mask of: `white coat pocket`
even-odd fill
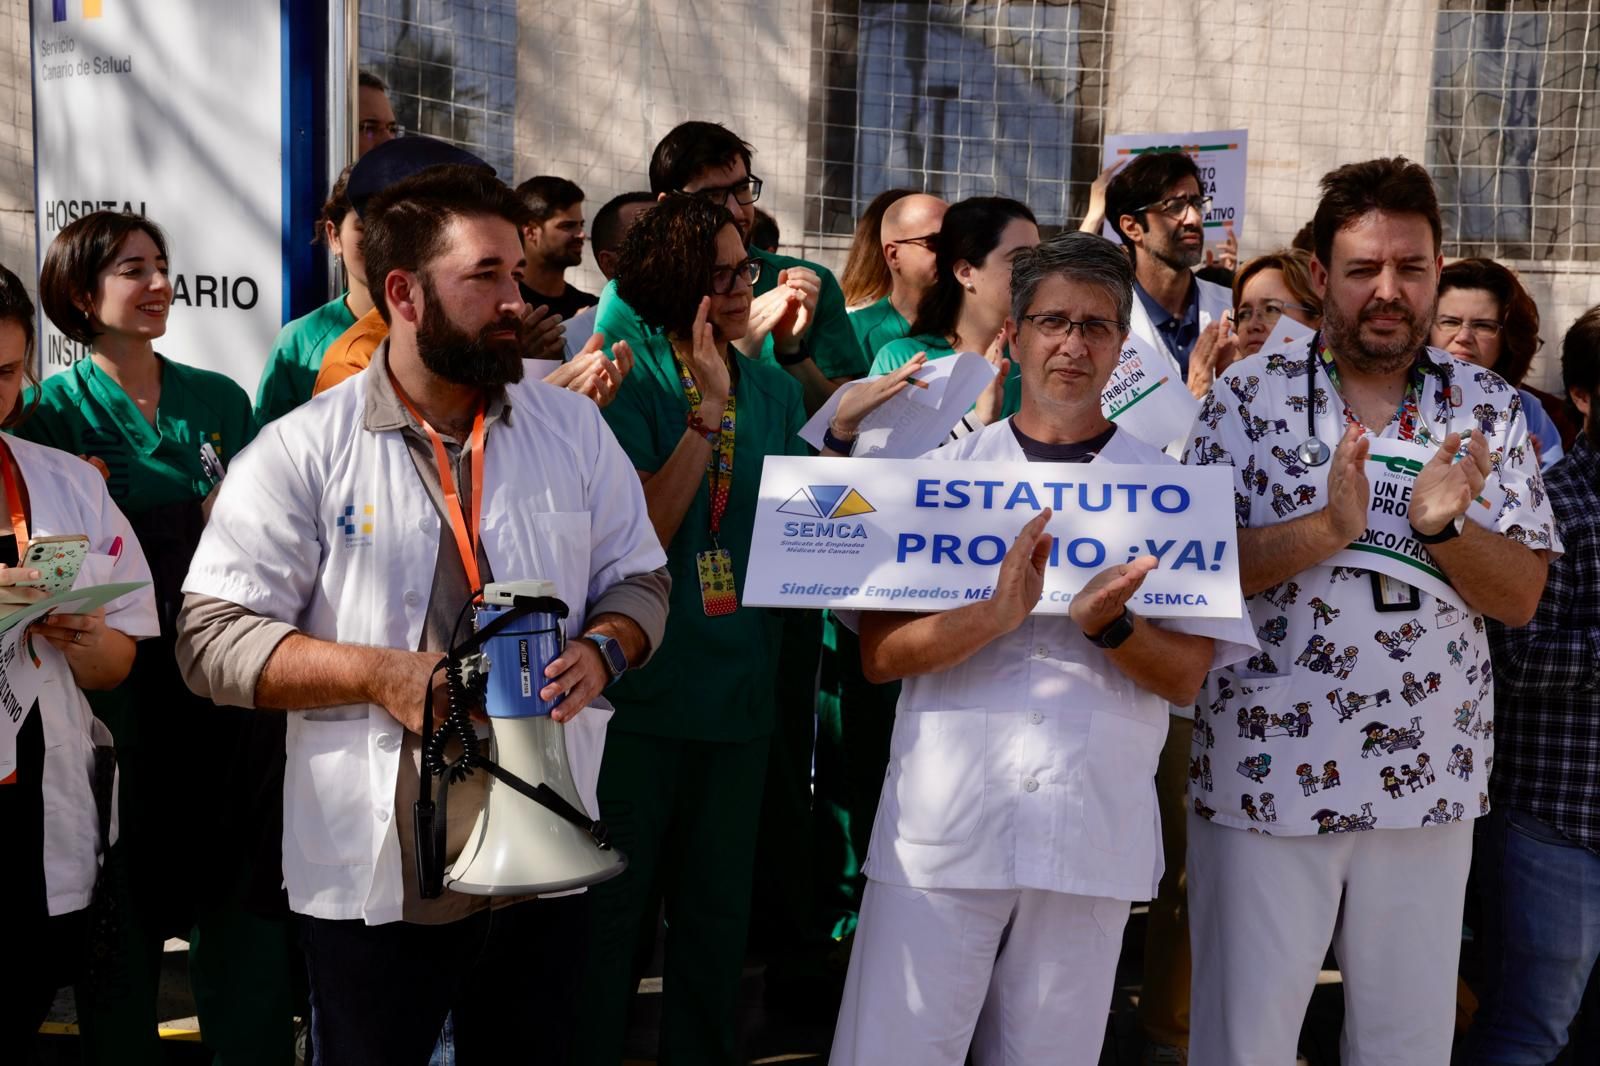
[[[966,843],[982,820],[985,798],[985,766],[987,755],[987,712],[983,710],[944,710],[897,714],[893,733],[887,790],[891,799],[896,835],[906,843],[922,845],[956,845]]]
[[[1084,772],[1083,810],[1088,838],[1095,848],[1114,854],[1124,854],[1150,836],[1155,820],[1153,779],[1164,738],[1163,729],[1113,713],[1095,712],[1091,720]]]
[[[368,717],[329,721],[305,719],[299,724],[298,742],[292,746],[285,779],[289,823],[295,841],[309,863],[327,866],[363,865],[371,861],[373,808],[368,786]]]

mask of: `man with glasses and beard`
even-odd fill
[[[1130,331],[1156,352],[1166,352],[1178,372],[1178,381],[1186,380],[1190,356],[1209,328],[1212,344],[1232,303],[1230,290],[1194,276],[1193,269],[1204,260],[1204,222],[1212,200],[1202,189],[1197,165],[1181,151],[1143,154],[1112,177],[1106,191],[1107,216],[1134,261],[1135,279]]]
[[[1484,619],[1522,627],[1538,607],[1552,551],[1561,551],[1517,394],[1491,372],[1479,372],[1426,344],[1436,307],[1442,227],[1435,190],[1425,169],[1400,157],[1347,165],[1325,175],[1314,223],[1313,287],[1323,301],[1323,330],[1290,356],[1257,353],[1223,372],[1206,400],[1186,461],[1226,462],[1235,469],[1242,588],[1253,625],[1284,633],[1277,650],[1213,674],[1199,712],[1230,722],[1242,708],[1261,707],[1272,722],[1309,704],[1313,722],[1303,729],[1241,739],[1218,725],[1210,758],[1218,766],[1338,765],[1347,769],[1337,796],[1295,794],[1261,771],[1256,780],[1277,796],[1277,819],[1267,836],[1220,793],[1207,780],[1191,782],[1187,861],[1193,966],[1189,1059],[1200,1064],[1289,1062],[1331,939],[1345,988],[1344,1062],[1354,1064],[1450,1061],[1463,898],[1472,849],[1472,819],[1488,810],[1482,782],[1448,774],[1399,796],[1384,788],[1383,762],[1470,746],[1476,764],[1489,767],[1493,751],[1493,680]],[[1369,454],[1413,471],[1408,498],[1376,491],[1367,474]],[[1332,680],[1314,652],[1318,641],[1360,658]],[[1330,566],[1331,557],[1359,541],[1393,550],[1362,555],[1371,567]],[[1455,712],[1465,706],[1472,714],[1471,732],[1455,732]]]
[[[550,579],[569,608],[569,642],[540,680],[565,730],[575,782],[590,812],[608,712],[589,706],[616,676],[616,649],[630,667],[644,663],[663,636],[669,582],[638,480],[594,404],[562,390],[524,381],[519,343],[522,204],[511,190],[481,168],[442,165],[386,188],[367,205],[364,246],[373,293],[390,330],[366,369],[273,424],[230,468],[187,579],[178,655],[189,685],[219,703],[289,711],[284,794],[284,877],[291,909],[302,916],[316,1061],[334,1063],[425,1063],[449,1011],[460,1062],[499,1061],[514,1035],[533,1041],[527,1061],[564,1062],[573,1013],[571,967],[584,954],[585,898],[421,897],[411,824],[423,783],[418,760],[424,696],[431,686],[442,709],[436,663],[461,635],[457,622],[482,585],[494,580]],[[483,804],[485,775],[474,773],[450,788],[445,863],[453,862]]]

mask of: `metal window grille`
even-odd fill
[[[1005,195],[1028,203],[1043,226],[1066,226],[1084,212],[1090,183],[1098,172],[1110,56],[1109,33],[1113,0],[1005,0],[987,3],[964,0],[815,0],[806,231],[813,236],[848,234],[874,195],[894,186],[925,190],[952,201],[974,195]]]
[[[1440,191],[1447,256],[1480,255],[1506,259],[1600,261],[1600,0],[1441,0],[1437,17],[1426,159]]]
[[[516,68],[517,0],[359,0],[359,64],[385,80],[396,118],[408,131],[447,140],[482,157],[506,180],[513,180],[513,141]]]

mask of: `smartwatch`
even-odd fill
[[[628,668],[627,659],[619,642],[612,637],[599,633],[586,633],[583,638],[594,643],[600,652],[608,673],[608,685],[615,682]]]
[[[1455,518],[1436,533],[1429,535],[1417,530],[1415,526],[1411,527],[1414,537],[1420,544],[1431,545],[1445,542],[1459,536],[1463,532],[1466,520],[1464,514]]]
[[[1113,650],[1121,646],[1135,631],[1131,613],[1125,606],[1120,616],[1097,635],[1084,634],[1091,643],[1108,650]]]

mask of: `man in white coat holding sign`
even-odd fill
[[[1149,556],[1099,572],[1073,599],[1070,616],[1036,614],[1051,544],[1048,509],[1026,524],[1006,555],[991,599],[938,614],[866,612],[860,620],[864,672],[874,682],[903,679],[886,778],[865,868],[868,879],[831,1057],[834,1065],[897,1062],[960,1066],[970,1051],[977,1064],[1098,1061],[1129,902],[1150,897],[1162,870],[1153,773],[1167,727],[1167,702],[1190,703],[1208,669],[1248,655],[1254,644],[1243,621],[1202,619],[1154,623],[1126,606],[1156,562]],[[1105,421],[1099,397],[1119,356],[1133,297],[1127,256],[1100,237],[1070,232],[1018,254],[1012,276],[1013,310],[1006,337],[1022,368],[1020,413],[929,455],[933,459],[1154,465],[1172,460]]]
[[[1191,782],[1188,868],[1193,958],[1190,1059],[1197,1066],[1249,1066],[1293,1062],[1305,1009],[1331,940],[1342,972],[1346,1001],[1343,1061],[1350,1065],[1448,1062],[1452,1043],[1463,896],[1472,850],[1472,819],[1486,812],[1493,729],[1492,673],[1483,617],[1524,626],[1538,605],[1551,549],[1560,551],[1517,392],[1497,377],[1427,346],[1442,259],[1439,205],[1427,171],[1401,158],[1343,166],[1323,177],[1311,278],[1324,301],[1324,329],[1296,353],[1257,354],[1225,371],[1202,407],[1185,460],[1232,465],[1243,590],[1262,654],[1214,675],[1198,710],[1215,774]],[[1273,796],[1273,820],[1263,821],[1261,803]]]

